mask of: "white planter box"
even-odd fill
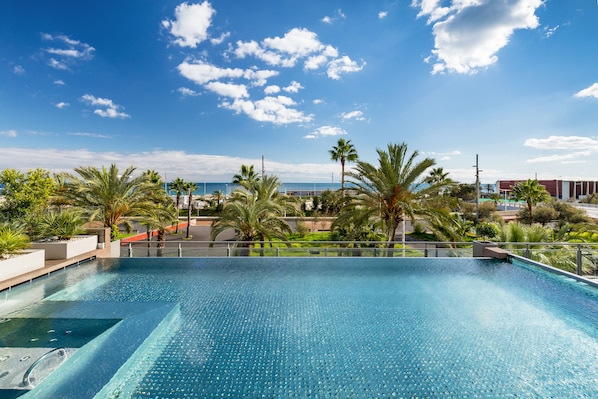
[[[13,255],[7,259],[0,260],[0,281],[4,281],[35,270],[43,268],[45,264],[44,255],[44,250],[35,249],[33,250],[25,250],[18,254]]]
[[[40,249],[45,249],[45,259],[47,260],[68,259],[97,249],[98,239],[97,235],[83,235],[74,237],[70,240],[60,241],[51,241],[35,242],[31,244],[31,248]]]

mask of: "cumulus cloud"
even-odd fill
[[[222,33],[218,38],[211,38],[210,40],[211,44],[216,45],[218,45],[225,41],[230,35],[230,32],[224,32],[226,33]]]
[[[130,117],[131,116],[119,110],[124,108],[118,104],[114,104],[112,100],[104,98],[100,98],[89,94],[86,94],[81,97],[81,101],[94,107],[98,107],[94,111],[94,113],[102,117],[113,118],[121,118],[121,119]]]
[[[281,90],[281,88],[277,85],[270,85],[265,88],[264,91],[265,94],[275,94],[280,92]]]
[[[339,58],[338,50],[332,46],[321,43],[316,33],[304,28],[292,28],[282,37],[272,37],[266,38],[260,43],[253,41],[244,42],[238,41],[235,49],[231,51],[235,56],[242,59],[251,55],[272,66],[289,68],[295,66],[300,60],[304,60],[304,70],[315,70],[326,66],[328,76],[333,79],[339,79],[341,74],[357,72],[363,69],[365,62],[358,63],[346,55]]]
[[[199,4],[194,4],[182,3],[177,6],[175,10],[175,20],[162,20],[162,26],[167,29],[175,38],[172,42],[181,47],[187,47],[196,48],[198,44],[204,41],[209,37],[208,32],[208,28],[210,27],[212,18],[215,12],[211,5],[207,0]]]
[[[378,14],[378,18],[381,19],[385,18],[388,14],[388,12],[386,11],[380,11]]]
[[[201,94],[199,93],[186,87],[180,87],[177,91],[184,96],[198,96]]]
[[[463,74],[474,73],[497,62],[498,58],[497,53],[508,44],[513,33],[519,29],[536,29],[539,25],[539,20],[534,11],[543,5],[543,0],[506,0],[502,1],[488,0],[452,0],[449,7],[442,5],[446,2],[439,0],[412,0],[412,6],[419,9],[418,17],[428,17],[427,23],[433,25],[433,33],[435,40],[435,47],[432,51],[432,56],[427,60],[433,62],[432,73],[440,73],[451,72]]]
[[[294,123],[308,122],[313,119],[313,115],[307,115],[300,111],[293,108],[296,104],[292,99],[286,96],[267,96],[262,99],[256,101],[236,99],[233,102],[225,101],[220,104],[220,107],[232,110],[239,114],[244,114],[257,121],[264,122],[269,122],[279,125]]]
[[[12,129],[10,130],[0,131],[0,136],[11,137],[17,137],[17,133],[16,130],[12,130]]]
[[[13,67],[13,73],[17,75],[21,75],[25,74],[25,70],[21,65],[17,65]]]
[[[598,83],[595,83],[590,86],[574,94],[574,97],[580,98],[587,97],[591,97],[598,98]]]
[[[60,109],[62,109],[68,107],[70,104],[66,102],[58,102],[60,103],[56,103],[55,106]]]
[[[55,85],[59,85],[60,86],[65,85],[65,82],[62,80],[58,79],[53,82]]]
[[[346,135],[347,133],[345,130],[339,127],[331,126],[321,126],[310,133],[303,138],[313,139],[321,137],[331,136]]]
[[[95,48],[88,44],[80,41],[72,39],[68,36],[64,35],[54,35],[43,33],[42,36],[42,40],[51,43],[51,46],[43,49],[44,53],[49,54],[48,65],[55,69],[64,70],[69,70],[72,65],[80,61],[86,61],[92,59],[94,55]]]
[[[290,93],[296,93],[301,89],[303,89],[303,87],[300,83],[296,81],[292,81],[289,85],[289,86],[283,88],[284,91]]]
[[[323,22],[327,24],[331,24],[333,23],[340,18],[343,19],[345,18],[345,15],[340,8],[336,12],[336,16],[332,17],[328,16],[326,16],[322,18],[322,22]]]
[[[357,110],[350,112],[341,114],[341,118],[344,120],[348,120],[352,119],[361,121],[366,119],[363,116],[363,112],[359,110]]]
[[[97,152],[86,150],[43,149],[0,147],[0,159],[16,169],[25,171],[39,167],[49,170],[54,173],[63,172],[72,172],[74,168],[82,165],[99,167],[116,164],[120,170],[135,164],[138,175],[147,169],[155,170],[172,180],[176,176],[188,181],[200,181],[217,182],[230,181],[233,175],[238,173],[239,165],[261,164],[261,159],[257,159],[215,155],[193,154],[182,151],[163,151],[159,150],[143,152],[133,152],[129,153],[116,151],[104,152]],[[300,181],[328,181],[332,172],[336,173],[338,166],[334,163],[319,164],[313,163],[292,164],[268,160],[266,166],[269,173],[276,175],[285,182]]]
[[[205,88],[219,95],[236,99],[239,98],[246,98],[250,96],[245,85],[240,84],[226,83],[216,81],[214,82],[210,82],[205,85]]]

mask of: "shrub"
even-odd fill
[[[12,254],[18,253],[20,251],[27,248],[29,245],[29,239],[26,235],[11,227],[7,226],[0,226],[0,259]]]
[[[60,240],[67,240],[72,238],[73,236],[84,233],[82,226],[84,222],[79,212],[72,210],[59,212],[55,211],[51,211],[44,215],[41,223],[47,236],[56,236]]]

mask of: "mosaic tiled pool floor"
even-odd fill
[[[127,366],[139,376],[123,397],[144,398],[465,398],[598,398],[598,294],[561,278],[500,262],[466,259],[122,259],[106,270],[117,275],[98,285],[85,281],[88,290],[69,290],[69,301],[126,302],[167,302],[180,304],[180,325],[171,340],[153,344],[161,346],[159,357],[141,357]]]

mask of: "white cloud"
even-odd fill
[[[17,65],[13,67],[13,73],[17,75],[21,75],[25,74],[25,70],[21,65]]]
[[[216,45],[218,45],[222,43],[226,39],[230,36],[230,32],[224,32],[226,33],[222,33],[218,38],[211,38],[210,40],[211,44]]]
[[[13,137],[17,137],[17,133],[16,130],[14,130],[10,129],[12,130],[0,131],[0,136]]]
[[[318,105],[323,103],[325,102],[321,99],[314,99],[312,102],[313,104]]]
[[[312,120],[313,116],[304,114],[304,113],[293,108],[296,104],[291,98],[284,96],[266,96],[265,98],[255,101],[235,99],[232,103],[227,101],[220,103],[221,107],[235,111],[237,113],[242,113],[257,121],[264,122],[270,122],[278,125],[294,123],[308,122]]]
[[[205,88],[219,95],[228,97],[236,99],[241,98],[245,98],[249,97],[246,86],[238,84],[226,83],[215,81],[217,82],[210,82],[205,85]]]
[[[252,85],[261,86],[265,84],[268,78],[278,75],[278,71],[266,70],[255,70],[249,69],[245,70],[240,68],[222,68],[200,60],[191,62],[185,61],[178,65],[177,68],[182,76],[200,85],[204,85],[210,82],[225,79],[234,79],[243,78],[250,81]]]
[[[378,14],[378,18],[381,19],[385,18],[388,14],[388,12],[386,11],[380,11]]]
[[[261,159],[255,159],[215,155],[193,154],[182,151],[163,151],[159,150],[143,152],[95,152],[87,150],[43,149],[0,147],[0,158],[7,164],[16,169],[24,171],[39,167],[55,173],[62,172],[73,172],[74,167],[85,166],[93,166],[98,167],[116,164],[122,170],[132,165],[136,166],[136,172],[140,174],[147,169],[155,170],[170,180],[179,177],[188,181],[226,182],[231,180],[233,175],[238,173],[240,165],[257,165],[261,163]],[[329,181],[331,173],[336,173],[339,166],[335,163],[318,164],[314,163],[293,164],[266,159],[266,167],[269,173],[277,176],[284,182],[323,181]]]
[[[60,109],[62,109],[68,107],[70,104],[66,102],[58,102],[60,103],[56,103],[55,106]]]
[[[51,56],[48,61],[48,65],[55,69],[64,70],[70,70],[69,66],[82,60],[85,61],[92,59],[94,55],[95,48],[86,43],[76,40],[64,35],[53,35],[42,33],[42,40],[52,42],[53,47],[48,47],[43,49],[43,51]]]
[[[515,30],[522,29],[536,29],[539,25],[539,21],[534,12],[545,3],[541,0],[506,0],[502,1],[488,0],[452,0],[450,7],[443,7],[444,2],[440,0],[412,0],[412,6],[420,9],[418,16],[428,16],[428,23],[433,24],[433,32],[435,39],[435,47],[431,54],[435,60],[432,72],[437,73],[452,72],[464,74],[469,73],[474,73],[497,62],[498,58],[497,52],[507,45]]]
[[[95,109],[94,113],[102,117],[113,118],[127,118],[131,116],[118,110],[124,107],[113,103],[112,100],[104,98],[99,98],[89,94],[86,94],[81,97],[81,101],[95,107],[101,107]]]
[[[558,25],[555,26],[551,28],[547,27],[544,27],[545,37],[545,38],[549,38],[550,37],[558,30],[560,26]]]
[[[296,93],[301,89],[303,89],[303,87],[300,83],[296,81],[292,81],[289,86],[283,88],[284,91],[290,93]]]
[[[326,16],[322,18],[322,22],[323,22],[327,24],[332,24],[333,20],[331,17],[327,16]]]
[[[62,80],[58,79],[54,81],[54,84],[57,85],[65,85],[65,82]]]
[[[346,113],[342,113],[341,116],[342,119],[345,120],[353,119],[361,121],[365,120],[365,118],[363,116],[363,112],[358,110],[357,110],[350,112]]]
[[[265,94],[275,94],[280,92],[281,90],[281,88],[277,85],[270,85],[265,88],[264,91]]]
[[[170,31],[171,34],[177,38],[173,42],[182,47],[187,47],[196,48],[198,44],[204,41],[208,38],[208,28],[210,27],[212,18],[215,12],[211,5],[207,0],[199,4],[180,3],[175,10],[175,14],[176,20],[162,20],[162,26]]]
[[[111,139],[112,137],[110,136],[101,134],[84,132],[76,132],[72,133],[67,133],[67,135],[78,136],[83,137],[87,137],[105,139]]]
[[[587,88],[580,91],[574,94],[574,97],[580,98],[587,97],[591,97],[598,98],[598,83],[593,84]]]
[[[576,152],[567,154],[556,154],[552,155],[533,158],[526,161],[528,163],[549,163],[553,162],[570,163],[582,163],[586,161],[579,158],[582,157],[587,157],[591,155],[591,151],[580,151]]]
[[[550,136],[543,139],[528,139],[524,142],[524,146],[546,150],[585,150],[598,151],[598,140],[589,137],[577,136]]]
[[[177,91],[184,96],[198,96],[202,93],[199,93],[191,89],[184,87],[180,87]]]
[[[327,23],[325,24],[330,24],[334,23],[337,19],[341,18],[343,19],[347,17],[345,15],[340,8],[336,11],[336,15],[338,15],[334,17],[326,16],[322,18],[322,22]]]
[[[340,79],[340,75],[346,73],[357,72],[363,69],[365,62],[362,62],[360,66],[357,62],[351,60],[347,55],[342,57],[331,61],[328,65],[327,73],[329,77],[335,80]]]
[[[321,137],[331,136],[346,135],[347,133],[345,130],[339,127],[331,126],[321,126],[310,133],[303,138],[313,139]]]

